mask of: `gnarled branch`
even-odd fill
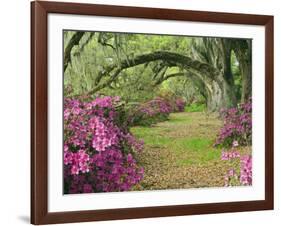
[[[71,61],[71,53],[72,49],[74,46],[79,44],[79,42],[84,34],[86,32],[76,32],[71,38],[66,47],[64,53],[64,71],[65,71],[68,65]]]
[[[161,60],[166,62],[170,62],[177,66],[181,67],[188,70],[193,70],[198,72],[202,75],[206,74],[206,79],[212,79],[211,77],[219,73],[217,70],[208,64],[200,62],[201,61],[191,59],[190,57],[176,53],[172,52],[164,51],[156,51],[156,52],[140,55],[133,58],[126,59],[119,62],[119,64],[113,64],[108,66],[98,75],[99,81],[104,76],[109,75],[109,78],[101,84],[96,84],[95,88],[86,94],[91,95],[100,90],[104,88],[113,82],[118,76],[122,70],[139,65],[154,61]]]

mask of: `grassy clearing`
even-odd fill
[[[201,138],[197,138],[183,139],[181,138],[176,142],[174,146],[174,150],[176,153],[178,158],[177,162],[181,165],[186,165],[198,164],[196,165],[204,164],[210,161],[215,160],[219,160],[220,158],[220,150],[212,147],[213,141],[213,140]]]
[[[189,134],[191,128],[188,128],[188,126],[195,126],[198,114],[178,113],[171,115],[168,121],[164,122],[152,127],[135,127],[131,129],[132,133],[137,137],[143,139],[147,147],[150,148],[169,149],[176,155],[177,159],[176,163],[179,165],[204,164],[208,161],[214,160],[218,160],[220,157],[220,150],[213,147],[215,136],[211,138],[207,136],[206,138],[203,133],[201,137],[193,130],[194,134]],[[206,119],[202,113],[200,118]],[[192,128],[195,130],[197,128]]]
[[[133,190],[148,190],[171,189],[186,188],[209,187],[220,187],[224,186],[224,175],[233,163],[220,160],[221,154],[221,150],[213,147],[214,140],[221,126],[221,121],[214,115],[207,115],[203,112],[185,112],[170,114],[169,120],[164,122],[158,123],[151,127],[134,127],[130,131],[139,138],[143,139],[145,143],[144,151],[136,154],[137,161],[143,166],[145,170],[144,179]],[[241,153],[251,152],[251,147],[241,149]]]
[[[146,146],[151,148],[168,149],[172,151],[176,156],[178,165],[202,164],[206,163],[207,161],[216,160],[220,159],[220,150],[213,148],[213,140],[206,138],[185,138],[179,137],[177,138],[173,137],[169,137],[168,133],[172,130],[160,127],[154,127],[150,128],[144,127],[136,127],[131,130],[137,137],[143,139]],[[175,120],[175,124],[179,123]]]
[[[205,111],[206,107],[206,106],[205,104],[201,104],[193,103],[185,107],[185,112],[201,112]]]

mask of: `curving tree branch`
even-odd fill
[[[71,38],[66,47],[64,53],[64,71],[65,71],[68,65],[71,61],[71,54],[72,48],[76,45],[78,45],[81,39],[85,32],[76,32]]]
[[[81,45],[79,50],[72,55],[76,56],[80,56],[82,52],[83,52],[85,48],[92,39],[94,37],[95,33],[96,32],[91,32],[90,34],[86,39]]]
[[[136,56],[136,57],[123,60],[118,63],[120,64],[113,64],[105,67],[103,71],[98,74],[98,80],[95,81],[96,87],[92,90],[87,93],[87,95],[91,95],[100,90],[104,88],[113,82],[118,76],[122,70],[139,65],[154,61],[160,60],[171,63],[175,65],[188,70],[195,71],[206,77],[207,80],[213,80],[218,73],[218,70],[206,63],[203,63],[197,60],[194,60],[187,56],[172,52],[164,51],[157,51],[150,53]],[[105,81],[100,84],[101,79],[105,76],[109,78]]]

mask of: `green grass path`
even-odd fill
[[[182,113],[175,113],[171,114],[168,121],[162,122],[150,127],[135,127],[130,130],[136,136],[144,140],[145,146],[143,152],[137,154],[136,158],[145,170],[145,174],[144,178],[140,184],[133,189],[135,190],[188,188],[197,187],[206,187],[223,186],[223,178],[228,166],[220,160],[221,150],[213,148],[213,143],[221,125],[220,120],[213,115],[207,115],[203,112],[184,112]]]

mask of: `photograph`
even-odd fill
[[[133,6],[66,2],[35,1],[31,3],[30,64],[30,220],[32,224],[50,224],[166,217],[197,215],[227,213],[270,210],[274,208],[274,14],[243,10],[237,4],[237,10],[214,10],[188,7],[176,8],[148,5]]]
[[[252,39],[216,37],[206,37],[163,34],[121,33],[102,31],[63,30],[63,51],[63,63],[63,140],[63,194],[99,193],[104,192],[152,191],[174,189],[230,188],[236,186],[252,186]]]

